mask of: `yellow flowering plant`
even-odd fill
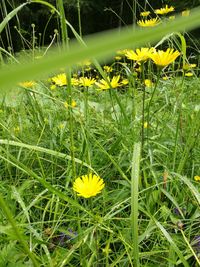
[[[36,84],[36,82],[32,81],[27,81],[19,83],[20,86],[26,88],[33,88]]]
[[[127,58],[128,59],[138,61],[145,61],[150,58],[150,54],[154,52],[155,49],[153,48],[148,48],[144,47],[140,49],[136,49],[136,51],[131,50],[127,50],[125,54],[125,55]]]
[[[81,196],[85,198],[89,198],[95,196],[100,193],[105,186],[105,184],[102,178],[94,174],[90,173],[89,175],[84,175],[80,177],[76,178],[73,184],[73,190],[78,194],[76,195]]]
[[[170,64],[175,61],[175,60],[180,54],[180,52],[176,50],[175,52],[174,49],[169,48],[165,51],[161,50],[155,51],[148,56],[153,60],[153,61],[155,64],[161,67],[164,67]]]
[[[98,88],[98,89],[103,90],[109,89],[112,88],[116,88],[121,86],[121,83],[119,82],[120,78],[120,75],[115,76],[111,77],[113,78],[107,77],[107,80],[102,79],[98,82],[96,82],[96,84]]]
[[[79,86],[87,87],[91,87],[94,83],[95,85],[96,79],[89,77],[90,78],[86,77],[80,77],[79,80]]]
[[[174,7],[173,6],[169,7],[168,6],[167,4],[165,7],[158,9],[157,9],[153,12],[157,13],[155,14],[164,15],[174,11]]]
[[[153,19],[146,20],[148,19],[144,20],[141,20],[137,21],[137,24],[141,27],[153,27],[158,25],[158,23],[159,25],[161,21],[157,18],[153,18]]]
[[[51,78],[51,81],[56,85],[60,87],[68,85],[67,84],[67,77],[65,73],[60,73],[62,74],[59,74]],[[71,78],[71,85],[74,85],[75,86],[79,84],[79,83],[78,79],[75,78]]]
[[[150,13],[150,11],[144,11],[140,13],[140,16],[145,17],[147,17]]]

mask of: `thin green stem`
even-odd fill
[[[180,87],[181,89],[180,98],[178,102],[177,100],[178,104],[179,112],[177,122],[176,129],[175,140],[175,144],[173,156],[173,171],[175,171],[175,168],[176,160],[178,145],[177,147],[179,132],[180,131],[182,127],[179,126],[181,126],[182,112],[182,104],[183,96],[184,80],[184,72],[183,74]]]
[[[82,30],[81,15],[80,0],[77,0],[77,4],[78,18],[79,32],[80,37],[82,37]]]
[[[147,125],[150,126],[150,110],[153,99],[158,85],[160,79],[161,73],[162,68],[161,70],[159,67],[158,72],[157,79],[152,93],[151,96],[151,97],[149,101],[147,112]],[[149,142],[149,127],[147,127],[147,142]]]
[[[142,85],[143,94],[142,99],[142,118],[141,133],[141,149],[143,155],[144,139],[144,131],[145,115],[145,101],[146,93],[144,81],[145,79],[144,68],[144,64],[142,63],[141,67],[142,71],[142,75],[141,79]]]

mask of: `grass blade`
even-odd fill
[[[141,148],[141,144],[139,143],[135,143],[134,148],[132,162],[131,182],[131,219],[130,217],[131,222],[132,234],[132,241],[134,249],[133,248],[133,253],[135,264],[134,266],[138,267],[140,266],[139,257],[139,249],[138,230],[138,198],[139,194],[138,190],[139,178],[140,158]]]
[[[1,33],[7,24],[18,12],[19,11],[26,5],[28,4],[26,3],[24,3],[22,4],[16,8],[11,11],[3,20],[0,24],[0,33]]]

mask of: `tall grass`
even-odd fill
[[[143,29],[128,27],[120,31],[114,30],[82,38],[80,25],[78,34],[66,18],[63,0],[57,0],[57,8],[45,1],[33,0],[14,9],[0,25],[0,32],[25,4],[41,4],[53,10],[59,18],[62,46],[48,50],[42,58],[34,60],[16,58],[17,62],[10,64],[1,69],[0,76],[1,89],[5,94],[1,94],[0,103],[0,162],[1,166],[0,173],[1,180],[0,187],[0,232],[2,236],[0,243],[0,266],[114,266],[198,266],[199,262],[199,183],[192,178],[199,175],[200,145],[197,139],[199,133],[200,111],[198,99],[199,93],[199,79],[195,76],[186,78],[182,67],[188,60],[185,40],[184,36],[176,32],[183,28],[188,30],[196,27],[200,24],[199,9],[193,11],[189,19],[182,17],[151,29]],[[102,62],[111,60],[116,49],[142,46],[157,41],[156,48],[168,43],[183,52],[177,65],[156,72],[152,62],[146,63],[142,73],[135,77],[136,67],[124,58],[119,62],[115,61],[112,66],[114,74],[128,80],[128,85],[123,85],[119,88],[111,88],[111,74],[106,72]],[[104,179],[105,187],[101,193],[90,199],[77,196],[72,188],[75,179],[89,173],[93,173]],[[94,77],[100,82],[101,76],[108,82],[110,88],[103,90],[98,89],[94,83],[91,87],[73,84],[73,77]],[[51,81],[62,66],[61,72],[66,73],[66,84],[57,87]],[[38,78],[29,88],[16,83]],[[92,67],[74,64],[92,58]],[[77,39],[69,42],[68,33],[69,27]],[[144,85],[145,77],[153,81],[152,88]],[[133,1],[135,15],[138,2]],[[161,78],[166,75],[171,75],[167,81]],[[79,24],[81,20],[79,8]],[[71,105],[75,99],[76,105]]]

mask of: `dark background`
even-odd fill
[[[17,18],[13,18],[9,23],[9,27],[2,32],[0,46],[7,50],[8,48],[15,52],[19,51],[23,48],[27,49],[30,48],[28,45],[24,44],[21,38],[15,27],[16,26],[26,40],[31,41],[33,29],[31,25],[34,24],[38,45],[48,45],[51,41],[55,29],[59,29],[59,19],[56,15],[51,13],[50,9],[40,4],[33,3],[26,6],[18,13]],[[82,34],[84,35],[119,27],[122,27],[134,23],[135,18],[132,8],[135,0],[80,0],[81,16]],[[175,7],[175,12],[170,14],[173,15],[187,9],[198,6],[200,5],[200,0],[163,1],[159,0],[150,1],[140,0],[137,6],[136,14],[139,19],[140,12],[144,9],[152,11],[156,8],[160,8],[166,4],[171,5]],[[72,24],[75,29],[79,32],[78,21],[77,0],[64,0],[66,15],[67,20]],[[12,9],[27,1],[24,0],[1,0],[0,6],[1,8],[1,21],[7,12],[8,14]],[[190,32],[197,45],[200,40],[200,29]],[[56,0],[48,0],[48,2],[56,6]],[[69,30],[69,35],[72,39],[73,35]],[[152,6],[147,6],[149,2]]]

